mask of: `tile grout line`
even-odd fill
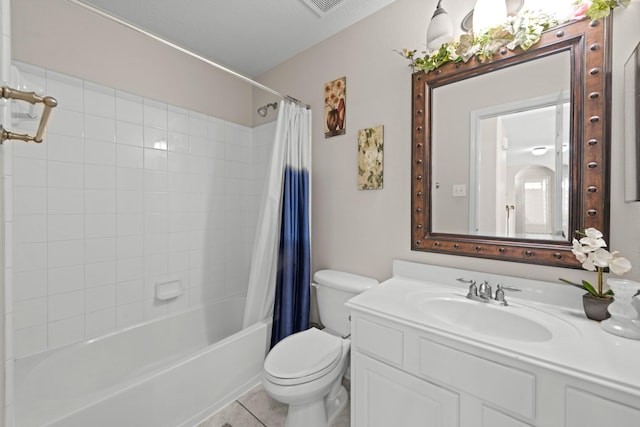
[[[244,405],[238,400],[235,401],[243,408],[260,423],[262,426],[267,427],[263,422]]]

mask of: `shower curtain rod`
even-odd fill
[[[230,69],[176,44],[143,29],[125,21],[102,10],[86,3],[81,0],[67,0],[67,1],[119,24],[140,33],[181,52],[205,63],[232,75],[248,83],[253,86],[266,91],[281,98],[310,109],[310,105],[304,103],[288,95],[283,94],[250,78]]]

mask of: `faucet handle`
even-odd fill
[[[481,283],[479,287],[479,292],[480,296],[491,298],[491,287],[488,282],[486,280]]]
[[[477,287],[475,283],[475,281],[474,281],[470,284],[468,292],[467,297],[476,297],[478,296],[478,292]]]
[[[496,288],[495,297],[495,301],[501,305],[506,306],[509,304],[505,301],[504,288],[502,284],[497,284]]]
[[[477,297],[478,293],[477,287],[476,285],[476,281],[472,279],[458,278],[456,280],[463,283],[469,283],[469,289],[466,297],[468,298],[473,297]]]

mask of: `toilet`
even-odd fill
[[[263,373],[263,387],[272,398],[289,405],[285,427],[328,427],[348,403],[348,394],[341,382],[350,365],[349,351],[350,347],[350,324],[349,311],[343,304],[353,297],[378,284],[377,280],[349,273],[332,270],[320,270],[314,274],[314,285],[316,292],[320,320],[325,329],[312,328],[286,337],[273,347],[265,359]]]

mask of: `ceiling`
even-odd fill
[[[556,140],[556,105],[533,108],[519,112],[501,115],[502,133],[508,145],[508,157],[510,165],[527,165],[532,164],[543,165],[555,169],[556,156],[555,152]],[[568,144],[570,137],[570,125],[569,121],[570,115],[570,105],[567,101],[563,106],[563,121],[557,124],[562,126],[561,144]],[[545,154],[534,156],[531,151],[535,147],[545,147],[547,150]],[[568,156],[563,156],[562,160],[567,165],[569,160]]]
[[[343,0],[339,1],[303,0],[191,0],[185,1],[165,0],[80,0],[85,3],[99,9],[241,74],[253,78],[395,1],[391,0]],[[338,3],[321,16],[320,9],[313,9],[313,4],[328,5]]]

